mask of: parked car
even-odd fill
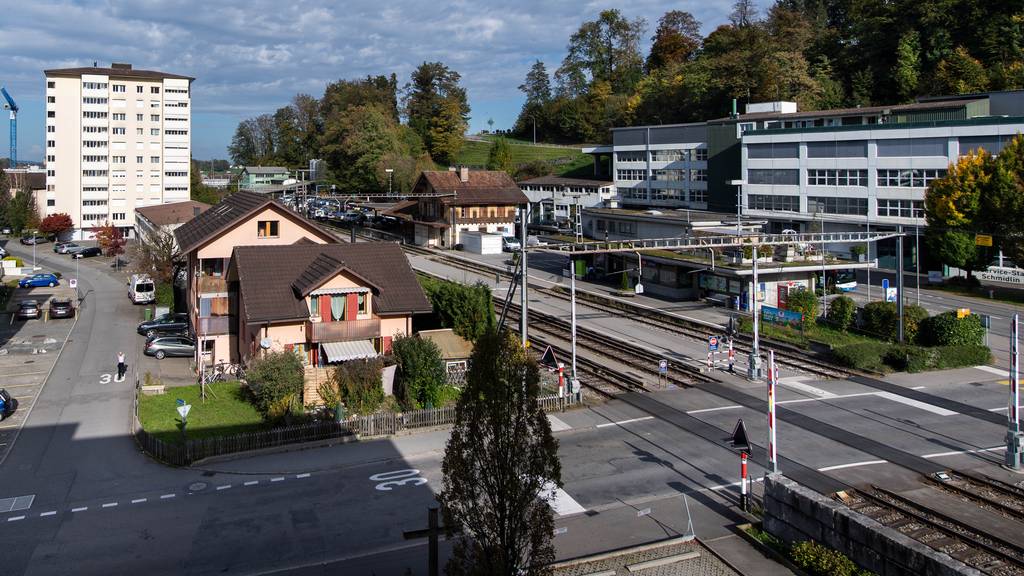
[[[4,227],[2,230],[2,234],[6,235],[10,235],[12,233],[12,229],[9,227]]]
[[[151,303],[156,301],[155,292],[155,283],[149,275],[145,274],[132,274],[128,283],[128,291],[129,297],[133,303],[140,304]]]
[[[6,389],[0,389],[0,420],[5,419],[14,409],[14,403],[12,398]]]
[[[7,256],[8,254],[5,248],[1,247],[0,248],[0,258],[3,258]]]
[[[34,300],[25,300],[20,302],[16,314],[16,318],[21,320],[36,319],[40,318],[40,310],[38,301]]]
[[[521,250],[521,244],[518,238],[511,236],[502,236],[502,250],[506,252],[515,252]]]
[[[177,357],[192,357],[195,353],[195,340],[184,336],[164,336],[155,338],[146,342],[144,349],[144,354],[148,356],[153,356],[160,360],[168,356]]]
[[[83,248],[80,248],[71,253],[73,259],[79,259],[89,257],[98,256],[102,254],[102,249],[98,247],[87,247]]]
[[[59,279],[54,274],[48,273],[41,273],[23,278],[19,281],[19,287],[23,288],[30,287],[41,287],[46,286],[53,287],[59,285]]]
[[[33,236],[23,236],[20,240],[21,244],[26,245],[33,245],[42,244],[48,241],[47,237],[39,235]]]
[[[72,252],[83,247],[73,242],[59,242],[54,244],[53,249],[55,253],[63,254],[67,254]]]
[[[148,336],[159,335],[179,334],[188,330],[189,326],[188,314],[184,313],[167,313],[152,320],[140,323],[137,328],[137,333]]]
[[[74,318],[75,312],[71,299],[67,298],[59,299],[55,298],[50,300],[49,307],[49,319],[64,318]]]

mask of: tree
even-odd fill
[[[438,317],[442,326],[452,328],[455,333],[473,342],[496,325],[493,301],[490,289],[482,283],[471,286],[446,281],[423,278],[420,283],[432,305],[434,314]]]
[[[487,163],[487,169],[504,171],[510,175],[514,175],[515,169],[512,159],[511,147],[507,139],[503,137],[499,137],[494,142],[489,151]]]
[[[201,170],[197,161],[192,160],[191,164],[190,181],[190,199],[196,201],[212,205],[219,203],[223,198],[223,191],[213,187],[207,186],[202,183],[202,175]]]
[[[440,392],[446,381],[445,368],[440,349],[432,340],[415,337],[402,336],[393,340],[392,349],[398,367],[396,371],[396,395],[406,407],[414,408],[431,407],[439,404]]]
[[[10,219],[9,210],[11,199],[10,191],[11,187],[7,174],[3,169],[0,169],[0,225],[10,225]]]
[[[72,230],[74,227],[73,221],[69,215],[65,213],[57,213],[46,216],[40,223],[39,231],[47,235],[55,237],[59,237],[66,232]]]
[[[737,0],[733,6],[733,10],[728,18],[734,27],[740,28],[749,26],[755,22],[758,18],[758,11],[756,6],[752,0]]]
[[[659,20],[658,26],[652,39],[653,43],[646,62],[646,67],[649,71],[661,68],[671,63],[678,63],[690,60],[700,47],[702,40],[700,30],[701,24],[691,13],[678,10],[673,10],[665,13]]]
[[[301,408],[301,398],[304,380],[302,363],[298,355],[290,351],[277,351],[265,353],[251,362],[246,372],[246,378],[253,395],[254,404],[267,420],[272,421],[286,419],[296,410]]]
[[[453,161],[460,148],[468,121],[469,107],[465,89],[458,84],[461,78],[458,72],[451,70],[441,62],[423,62],[412,74],[410,83],[405,86],[405,111],[409,126],[419,135],[433,159],[440,163]]]
[[[972,56],[965,47],[959,46],[950,56],[939,63],[935,75],[937,88],[939,92],[950,94],[960,94],[984,91],[988,84],[988,77],[983,64]]]
[[[646,21],[641,18],[627,20],[618,9],[609,9],[601,12],[596,20],[583,23],[570,38],[566,55],[556,75],[562,85],[568,81],[572,86],[568,94],[581,93],[584,84],[602,81],[608,82],[615,93],[629,93],[642,76],[643,60],[639,50],[640,39],[646,27]]]
[[[545,499],[551,499],[555,487],[561,484],[561,471],[557,453],[558,445],[552,434],[547,418],[537,401],[540,389],[538,365],[510,334],[489,331],[477,341],[466,378],[466,386],[457,403],[455,421],[442,463],[443,487],[438,498],[446,526],[451,530],[461,529],[465,536],[457,540],[446,570],[451,575],[537,575],[549,573],[548,565],[555,559],[552,545],[553,513]]]
[[[34,230],[38,228],[40,221],[33,193],[26,187],[20,187],[7,204],[6,211],[8,223],[15,234],[20,234],[25,231],[30,230]]]
[[[524,83],[519,86],[519,90],[526,94],[526,102],[524,106],[547,103],[551,98],[551,88],[549,76],[544,63],[537,59],[527,74]]]
[[[428,150],[432,158],[439,163],[450,165],[454,163],[464,143],[464,136],[467,126],[467,122],[463,112],[463,105],[456,99],[450,98],[442,101],[440,109],[431,119],[429,125]]]
[[[172,233],[159,228],[148,232],[135,247],[136,256],[135,261],[139,272],[149,274],[159,283],[169,283],[173,280],[176,251],[176,243]]]
[[[989,189],[982,197],[981,214],[985,216],[986,228],[995,234],[999,241],[1000,248],[1010,257],[1019,262],[1024,260],[1024,135],[1018,134],[1006,145],[995,160]]]
[[[95,237],[100,248],[106,256],[116,257],[124,253],[124,247],[126,242],[119,227],[114,226],[108,219],[95,233]]]
[[[989,189],[994,171],[994,159],[984,150],[970,151],[951,166],[944,177],[933,181],[925,194],[926,240],[937,257],[944,263],[967,270],[969,275],[978,265],[979,258],[974,239],[976,233],[983,230],[977,226],[982,223],[982,199]]]
[[[364,415],[371,414],[379,408],[385,398],[382,382],[383,361],[378,358],[363,360],[352,360],[341,363],[331,371],[328,381],[321,385],[319,392],[326,405],[337,411],[341,403],[350,413]]]
[[[916,96],[920,72],[920,38],[917,30],[910,30],[902,36],[897,47],[896,62],[892,75],[896,85],[896,90],[902,101],[909,102]]]

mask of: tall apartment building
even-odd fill
[[[110,221],[130,237],[134,224],[136,207],[187,200],[189,196],[190,164],[190,85],[193,78],[164,72],[133,69],[131,65],[114,63],[109,68],[89,67],[46,70],[46,183],[44,215],[67,212],[75,225],[74,239],[92,239],[96,228]]]

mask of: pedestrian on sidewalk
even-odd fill
[[[126,371],[126,367],[125,356],[123,352],[118,352],[117,357],[117,379],[120,381],[124,379]]]

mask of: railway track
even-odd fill
[[[885,489],[873,486],[871,491],[858,491],[838,494],[837,498],[852,509],[876,521],[986,574],[997,576],[1024,576],[1024,548],[1018,543],[970,527],[944,513]]]
[[[984,508],[998,513],[1012,520],[1019,521],[1024,513],[1024,488],[971,472],[953,470],[946,474],[946,478],[936,478],[931,481],[941,489],[972,501]]]

